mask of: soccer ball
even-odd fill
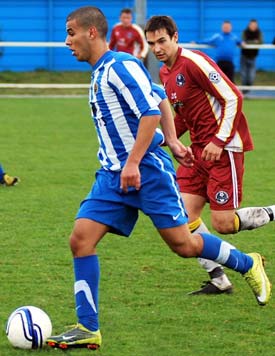
[[[48,315],[41,309],[37,307],[33,306],[22,306],[13,311],[9,317],[7,322],[6,331],[7,338],[14,347],[24,349],[38,349],[43,347],[47,338],[51,335],[52,329],[52,324],[50,319]]]

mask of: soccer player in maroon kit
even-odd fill
[[[242,110],[242,95],[238,89],[223,73],[214,61],[200,51],[193,51],[178,47],[178,33],[176,25],[172,18],[167,16],[153,16],[147,23],[145,27],[145,35],[150,48],[158,60],[164,63],[160,70],[160,78],[165,88],[169,100],[175,111],[175,124],[178,138],[189,130],[191,146],[195,159],[194,165],[190,167],[179,166],[177,173],[177,179],[180,189],[189,217],[189,227],[192,232],[204,232],[208,231],[200,216],[206,203],[210,204],[212,226],[217,232],[225,234],[232,234],[242,230],[250,230],[264,225],[274,220],[275,212],[275,205],[264,207],[251,207],[238,209],[242,199],[244,164],[244,152],[253,150],[253,144],[247,122]],[[197,291],[191,294],[215,294],[232,292],[232,285],[220,265],[207,260],[200,260],[201,264],[209,274],[211,279]]]
[[[146,57],[148,50],[148,46],[145,40],[143,32],[141,28],[137,25],[132,23],[132,17],[133,17],[131,9],[127,8],[121,10],[120,15],[120,20],[121,22],[115,25],[112,30],[110,39],[109,44],[109,48],[112,50],[120,51],[132,54],[133,55],[140,59],[144,59]]]

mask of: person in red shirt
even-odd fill
[[[132,23],[133,16],[131,9],[127,8],[121,10],[120,15],[120,22],[113,27],[109,43],[109,49],[119,51],[130,53],[140,59],[144,59],[146,57],[148,50],[148,45],[145,39],[144,34],[141,28],[137,25]]]
[[[158,60],[164,63],[160,70],[160,78],[165,88],[167,96],[175,111],[175,124],[178,138],[189,130],[191,142],[191,147],[195,160],[192,167],[179,166],[177,170],[177,180],[189,217],[189,227],[192,232],[204,232],[208,230],[201,218],[202,211],[206,203],[210,205],[212,227],[221,234],[232,234],[242,230],[250,230],[264,225],[274,220],[275,212],[275,205],[264,207],[251,207],[238,209],[242,200],[244,165],[244,152],[253,150],[253,143],[246,118],[242,110],[242,95],[238,89],[221,70],[215,62],[205,54],[196,50],[189,50],[179,47],[177,26],[171,17],[165,16],[153,16],[147,23],[145,27],[145,36],[152,51]],[[207,271],[212,279],[192,294],[203,294],[232,292],[232,285],[220,266],[208,260],[200,260],[201,264]]]

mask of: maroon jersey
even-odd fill
[[[120,23],[113,27],[109,44],[109,49],[113,50],[125,52],[132,54],[136,56],[143,51],[144,47],[144,40],[141,33],[139,29],[136,25],[133,24],[127,28]]]
[[[165,88],[169,101],[173,106],[176,113],[175,122],[178,137],[188,130],[189,130],[192,143],[203,147],[211,141],[218,146],[230,151],[241,152],[248,151],[253,149],[253,143],[246,119],[242,111],[242,95],[236,86],[226,77],[213,60],[203,53],[199,51],[195,51],[179,48],[176,61],[170,70],[164,64],[160,70],[160,78]]]

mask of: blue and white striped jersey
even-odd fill
[[[166,96],[161,88],[154,85],[154,92],[153,94],[152,83],[148,73],[141,62],[134,57],[128,54],[120,52],[107,51],[93,67],[92,78],[89,97],[92,114],[96,128],[99,142],[98,158],[103,168],[107,170],[118,171],[122,169],[134,144],[139,124],[139,120],[142,116],[157,115],[161,114],[157,105]],[[148,150],[152,150],[163,142],[163,135],[161,130],[157,129],[151,144]]]

